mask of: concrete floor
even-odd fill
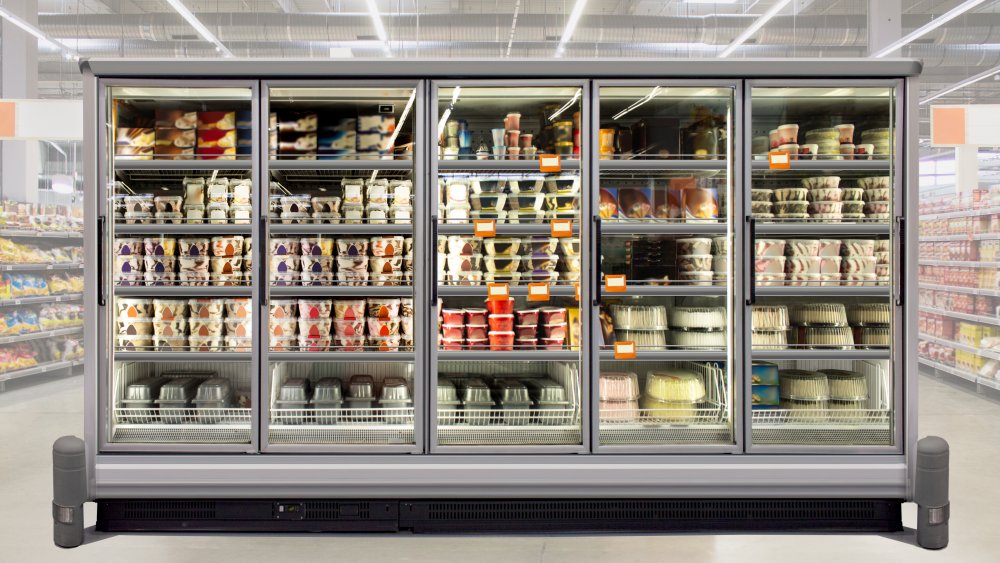
[[[488,562],[683,561],[690,563],[716,561],[807,561],[821,563],[838,561],[919,562],[923,561],[972,563],[1000,561],[1000,538],[994,517],[1000,505],[1000,487],[995,478],[1000,462],[1000,405],[930,377],[921,378],[921,435],[936,434],[947,438],[952,445],[951,486],[952,514],[950,548],[936,553],[914,547],[914,531],[885,535],[753,535],[517,536],[310,535],[106,535],[92,531],[97,509],[87,506],[87,545],[73,550],[55,549],[51,539],[51,444],[59,435],[82,434],[82,390],[79,376],[45,382],[0,393],[0,540],[0,560],[14,562],[65,561],[137,562],[184,561],[371,561],[463,561]],[[904,509],[904,525],[915,527],[915,507],[907,504]]]

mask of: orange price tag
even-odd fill
[[[572,221],[568,219],[554,219],[551,224],[551,236],[559,238],[568,237],[572,236]]]
[[[787,151],[775,151],[768,153],[769,165],[770,169],[790,169],[791,154]]]
[[[528,301],[548,301],[550,298],[549,285],[546,283],[529,283],[528,286],[527,295]]]
[[[624,275],[607,275],[605,278],[605,291],[610,293],[621,292],[625,292],[627,287],[626,276]]]
[[[489,283],[487,287],[487,300],[505,300],[509,298],[509,284],[503,283]]]
[[[496,237],[496,220],[474,220],[474,235],[480,237]]]
[[[628,341],[614,343],[614,359],[619,360],[634,359],[636,356],[636,347],[634,342]]]
[[[561,172],[561,157],[558,155],[550,155],[544,154],[539,156],[539,168],[540,172]]]

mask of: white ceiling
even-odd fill
[[[398,58],[499,57],[510,57],[552,58],[575,0],[375,0],[388,33],[390,53]],[[566,51],[566,57],[713,57],[777,0],[738,0],[734,2],[694,3],[683,0],[590,0]],[[238,57],[385,57],[364,0],[183,0],[186,6]],[[165,0],[37,0],[40,28],[85,56],[116,57],[211,57],[219,55]],[[868,0],[796,0],[734,53],[733,57],[847,57],[868,55]],[[991,0],[904,48],[901,55],[923,59],[926,67],[920,90],[925,95],[1000,64],[1000,0]],[[40,95],[50,97],[79,96],[79,80],[75,64],[44,45],[39,60]],[[904,35],[959,4],[963,0],[903,0],[902,26]],[[1000,83],[988,79],[939,101],[1000,101]],[[10,7],[26,0],[0,0],[0,5]]]

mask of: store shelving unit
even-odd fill
[[[532,505],[558,499],[622,499],[738,498],[754,506],[758,499],[812,498],[890,508],[911,498],[916,435],[916,229],[901,226],[916,213],[916,201],[901,189],[915,177],[914,80],[920,65],[905,61],[789,61],[777,66],[755,61],[658,61],[462,62],[277,62],[238,61],[141,64],[91,60],[84,65],[88,135],[87,183],[86,264],[100,262],[102,275],[87,267],[87,456],[94,476],[89,493],[107,510],[128,499],[252,499],[270,504],[288,499],[354,499],[365,506],[450,498],[457,509],[484,497],[522,498]],[[476,238],[472,202],[479,193],[517,195],[527,179],[548,197],[536,222],[512,224],[504,219],[515,207],[496,208],[496,238],[550,238],[553,218],[568,218],[575,244],[555,252],[557,278],[548,277],[548,302],[530,302],[525,278],[507,287],[515,312],[545,305],[565,310],[567,336],[537,347],[494,340],[441,339],[445,309],[482,309],[490,298],[486,240],[473,241],[485,259],[479,275],[457,282],[438,241],[446,237]],[[235,89],[252,122],[252,151],[236,161],[132,161],[103,154],[113,99],[131,99],[142,109],[169,102],[220,105]],[[128,350],[113,347],[116,299],[251,299],[253,344],[248,351]],[[253,268],[245,284],[234,286],[115,286],[109,242],[115,237],[206,237],[222,235],[251,237]],[[861,285],[754,285],[754,235],[759,238],[888,239],[892,249],[890,279]],[[250,224],[131,224],[109,221],[102,233],[93,218],[112,213],[105,188],[117,180],[136,193],[150,182],[180,183],[184,177],[249,178],[253,193]],[[889,347],[754,349],[750,310],[757,303],[887,303],[892,317]],[[384,236],[412,237],[412,273],[400,285],[346,284],[332,275],[311,286],[277,277],[279,239],[369,239]],[[838,174],[847,184],[869,176],[892,176],[891,219],[752,221],[751,189],[761,183],[796,185],[804,178]],[[855,121],[860,129],[891,126],[897,134],[891,159],[793,161],[788,170],[773,170],[750,149],[757,133],[799,119],[803,134],[836,105],[858,112],[836,118]],[[862,373],[871,395],[852,409],[753,409],[753,361],[772,361],[784,369],[844,368]],[[315,300],[361,300],[372,303],[412,299],[412,348],[371,339],[354,345],[314,319],[279,334],[280,314],[302,315]],[[209,370],[234,383],[243,400],[226,408],[131,409],[122,402],[126,387],[148,375]],[[340,378],[345,396],[354,375],[371,375],[375,397],[364,406],[295,402],[284,395],[293,382]],[[318,143],[314,161],[307,136],[314,116],[318,130],[348,134],[357,115],[379,128],[391,114],[395,136],[378,131],[378,156]],[[505,140],[532,131],[540,154],[563,151],[559,171],[542,170],[540,159],[472,159],[502,125]],[[372,180],[411,180],[412,221],[371,222]],[[678,322],[670,312],[709,307],[726,320],[710,346],[678,345],[668,333],[707,328]],[[364,205],[364,214],[347,222],[294,214],[311,197],[343,197]],[[702,390],[682,408],[655,396],[652,372],[698,382]],[[677,250],[679,238],[713,242],[711,277],[701,251],[699,276],[684,276]],[[637,373],[635,407],[602,400],[604,374]],[[634,325],[616,318],[611,305],[654,308],[668,322]],[[615,345],[636,331],[657,332],[668,344],[639,345],[632,357]],[[378,397],[390,378],[402,378],[413,402],[397,406]],[[478,379],[487,386],[480,411],[472,398],[456,405],[447,399],[449,381],[462,398]],[[624,292],[605,288],[609,275],[626,275]],[[301,343],[303,327],[317,327],[310,346]],[[516,402],[521,384],[530,400]],[[469,201],[467,217],[453,210]],[[349,197],[345,185],[365,186]]]

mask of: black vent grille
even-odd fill
[[[304,518],[308,520],[339,520],[343,519],[358,520],[366,520],[370,518],[371,514],[371,508],[369,503],[344,503],[332,501],[309,501],[304,503]]]
[[[216,501],[178,501],[157,500],[153,501],[122,501],[120,508],[122,517],[126,519],[137,520],[211,520],[216,518]]]

